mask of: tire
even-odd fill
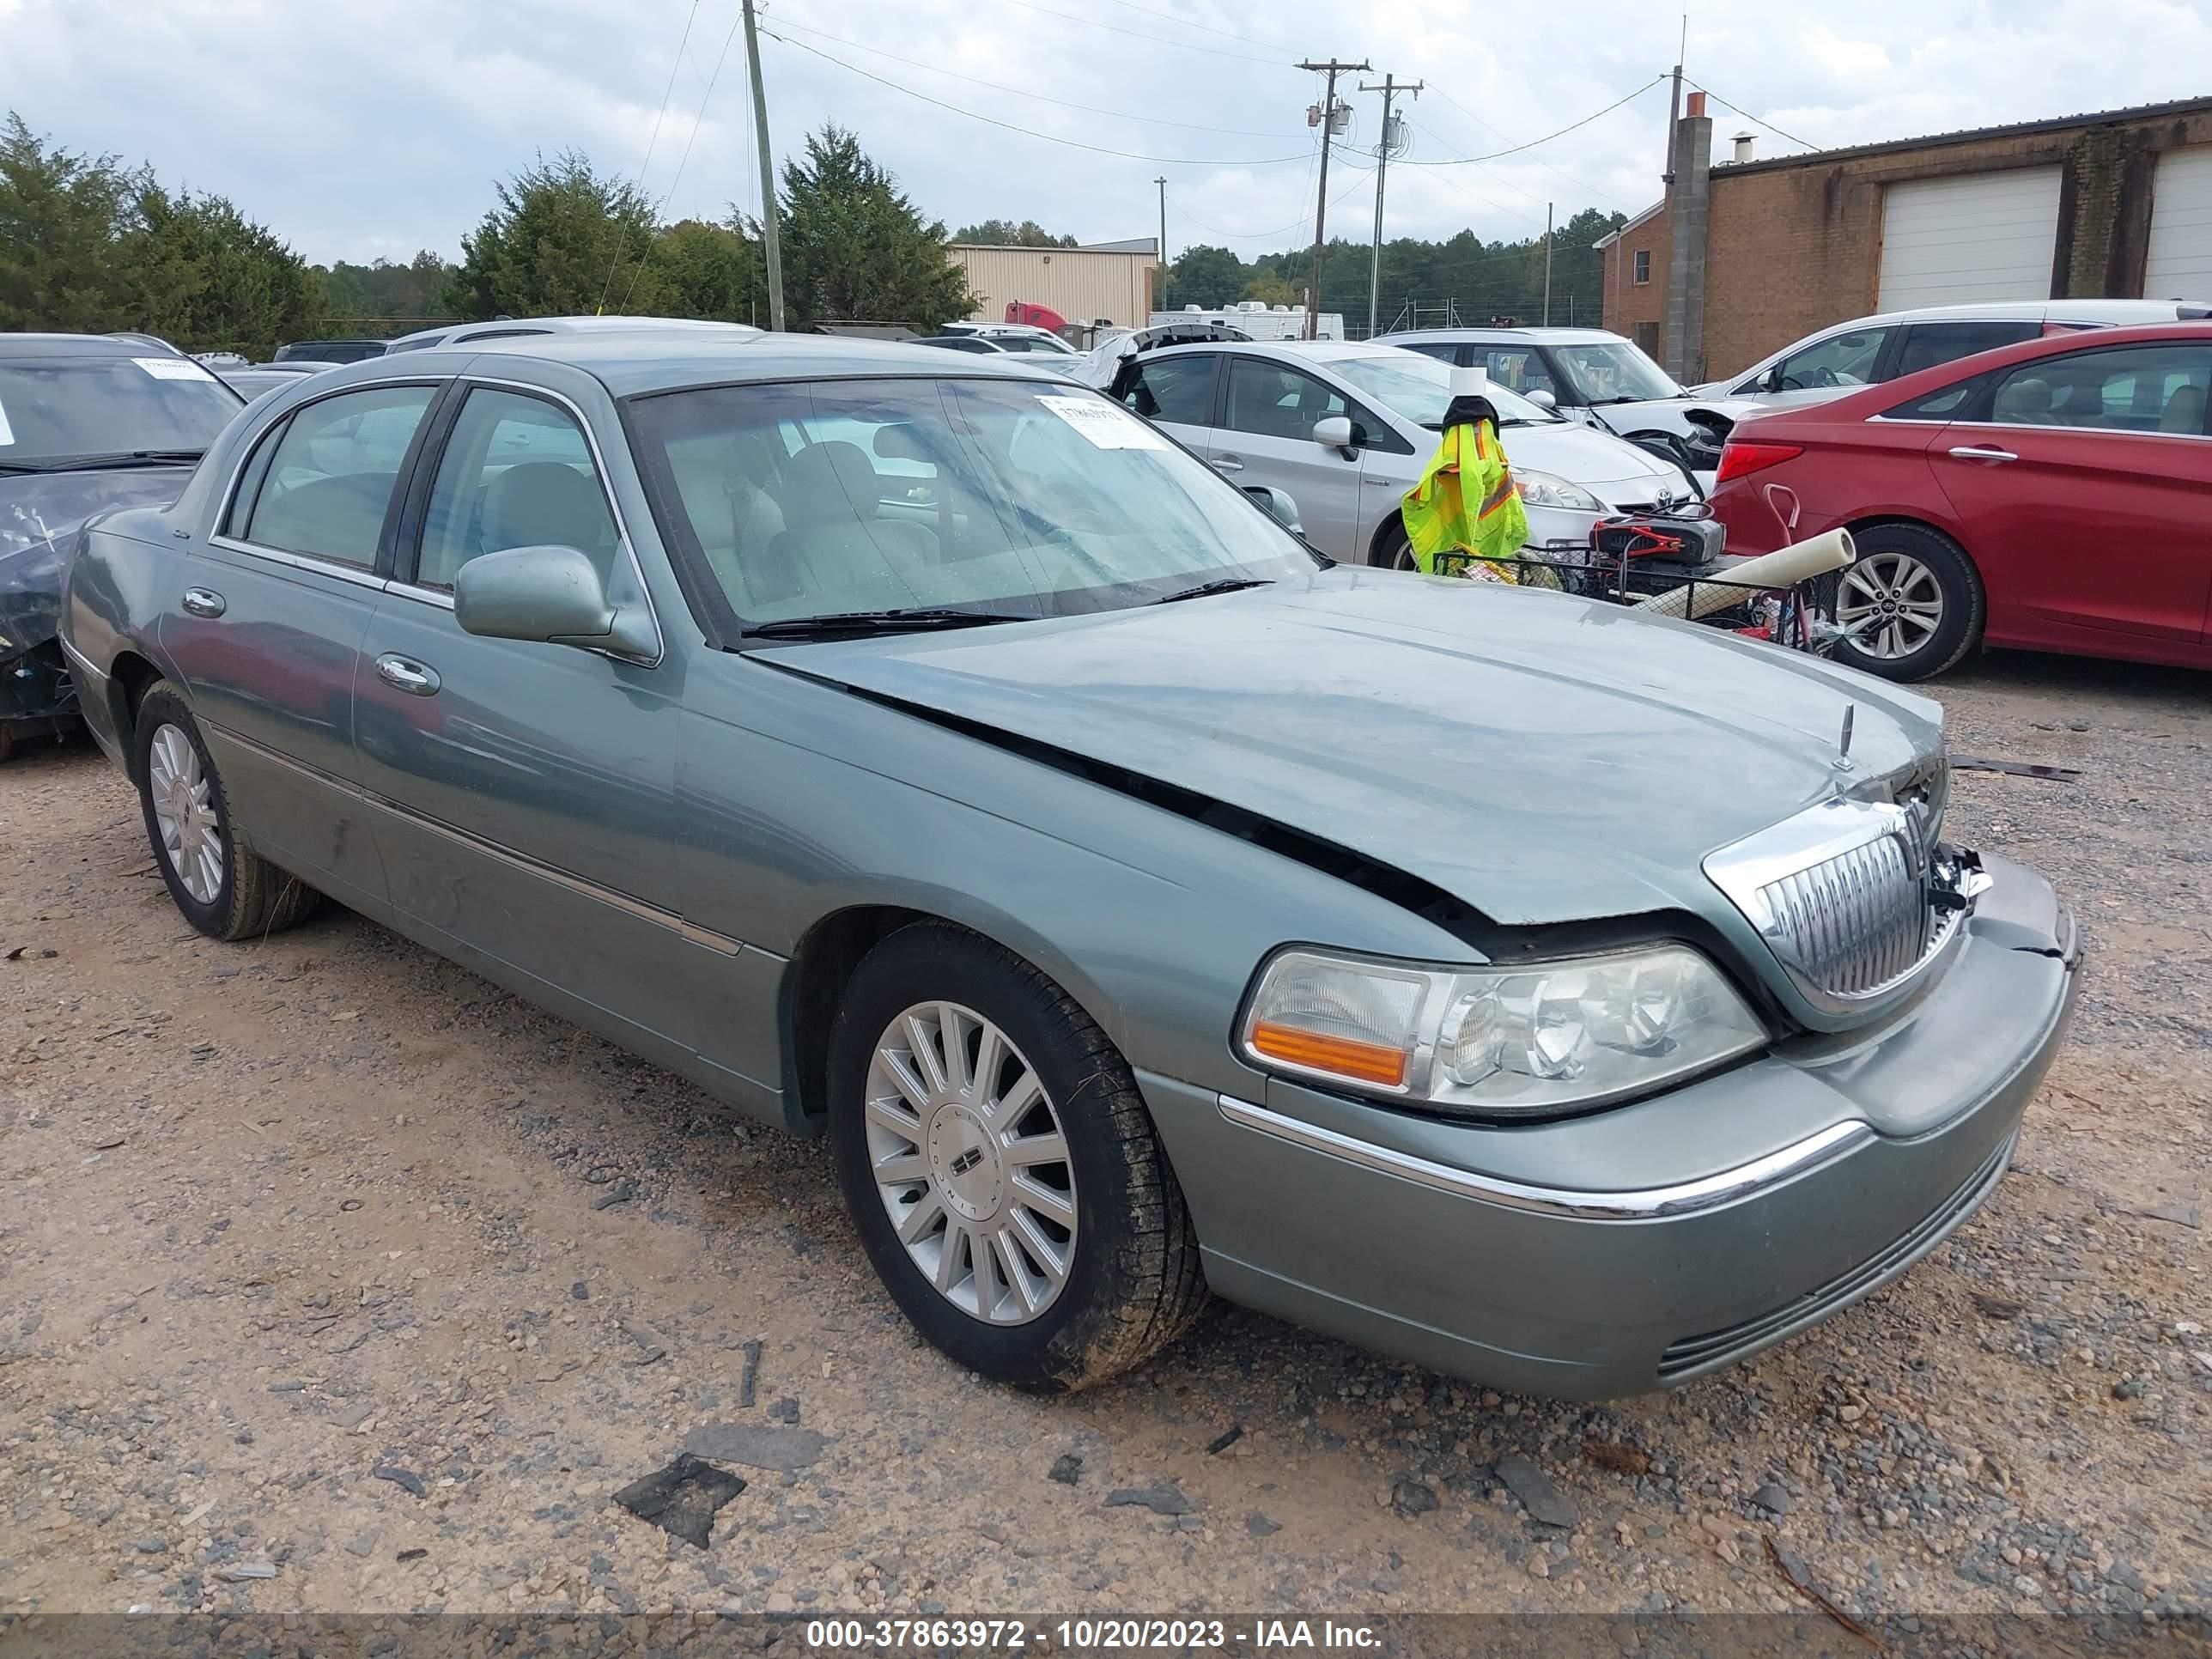
[[[1948,537],[1925,525],[1881,524],[1854,534],[1857,561],[1838,574],[1834,592],[1836,621],[1847,628],[1860,623],[1864,632],[1836,646],[1833,659],[1895,682],[1917,681],[1947,672],[1974,648],[1981,638],[1986,613],[1986,597],[1974,564],[1963,550]]]
[[[132,752],[144,823],[153,856],[178,909],[198,932],[217,939],[234,941],[281,931],[304,919],[319,903],[321,895],[254,854],[249,839],[231,816],[222,782],[192,716],[173,684],[163,680],[147,690],[136,714]]]
[[[1374,568],[1418,572],[1419,568],[1410,544],[1410,538],[1401,520],[1395,519],[1378,536],[1374,544],[1370,562]]]
[[[1126,1061],[1079,1006],[1035,967],[977,936],[945,924],[917,923],[885,939],[862,963],[845,990],[830,1037],[830,1132],[840,1184],[861,1243],[900,1310],[940,1352],[981,1376],[1042,1395],[1081,1389],[1137,1365],[1183,1334],[1208,1299],[1188,1212]],[[963,1082],[994,1036],[1000,1058],[986,1085]],[[996,1097],[999,1111],[984,1115],[976,1108]]]

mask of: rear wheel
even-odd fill
[[[235,940],[279,931],[303,919],[320,902],[320,895],[256,854],[232,818],[222,781],[191,714],[169,682],[151,686],[139,704],[135,722],[135,765],[146,830],[158,866],[178,909],[198,931],[219,939]]]
[[[845,993],[831,1036],[830,1129],[842,1188],[863,1246],[902,1310],[932,1342],[956,1361],[991,1378],[1046,1394],[1081,1388],[1135,1365],[1182,1334],[1203,1307],[1206,1294],[1187,1208],[1126,1062],[1083,1010],[1035,968],[975,935],[940,924],[921,924],[893,934],[865,959]]]
[[[1961,659],[1981,637],[1985,600],[1978,574],[1965,551],[1942,533],[1924,526],[1887,523],[1854,534],[1856,561],[1838,574],[1835,586],[1835,618],[1848,637],[1835,648],[1834,659],[1894,681],[1914,681],[1943,672]]]

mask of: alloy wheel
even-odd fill
[[[1075,1250],[1078,1211],[1069,1151],[1055,1108],[1034,1068],[998,1025],[962,1004],[939,1002],[912,1006],[892,1020],[878,1039],[870,1059],[864,1109],[866,1149],[872,1177],[901,1245],[924,1277],[948,1302],[975,1318],[994,1325],[1024,1324],[1047,1311],[1066,1287]]]
[[[188,894],[201,905],[214,904],[222,892],[225,854],[222,830],[212,797],[212,782],[191,738],[175,725],[163,724],[155,730],[148,750],[149,790],[163,855]]]
[[[1903,552],[1883,551],[1863,555],[1843,572],[1838,590],[1836,617],[1857,651],[1869,658],[1893,661],[1909,657],[1926,646],[1943,622],[1944,593],[1934,570],[1919,560]]]

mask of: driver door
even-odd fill
[[[1349,416],[1358,435],[1379,436],[1385,428],[1331,386],[1297,368],[1260,357],[1230,356],[1221,426],[1212,435],[1210,459],[1215,469],[1239,487],[1268,486],[1286,491],[1297,503],[1307,539],[1332,557],[1352,562],[1364,562],[1366,552],[1360,501],[1363,458],[1357,445],[1350,453],[1316,442],[1312,435],[1315,424],[1330,416]]]

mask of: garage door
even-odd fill
[[[1878,307],[1884,311],[1943,304],[2051,297],[2061,171],[2051,167],[1894,184],[1886,191]]]
[[[2145,299],[2212,299],[2212,145],[2169,151],[2159,160],[2154,185],[2153,212],[2143,293]]]

